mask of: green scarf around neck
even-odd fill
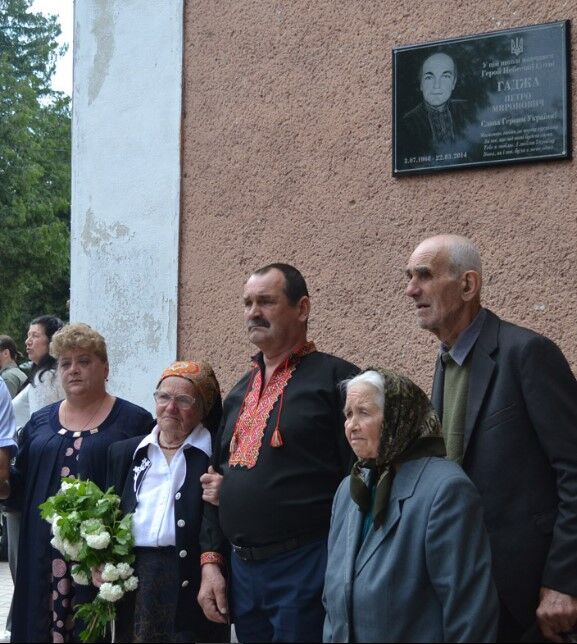
[[[350,480],[350,495],[363,513],[371,512],[375,530],[382,525],[387,509],[396,466],[408,461],[431,456],[444,457],[446,453],[440,422],[426,394],[412,381],[391,371],[378,368],[370,368],[363,371],[375,371],[383,378],[385,393],[384,415],[378,453],[375,459],[357,461],[352,468]],[[363,469],[370,469],[369,486],[363,475]],[[376,487],[374,501],[371,508],[371,488],[373,483]]]

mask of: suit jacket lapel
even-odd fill
[[[360,548],[356,558],[354,573],[356,577],[368,562],[376,550],[398,523],[402,513],[402,502],[413,494],[417,482],[428,459],[418,459],[404,463],[396,474],[392,486],[387,513],[383,525],[375,531],[371,528]]]
[[[401,513],[399,499],[391,495],[389,502],[389,508],[383,525],[375,531],[372,526],[361,546],[356,561],[354,575],[358,576],[378,547],[396,525],[400,519]]]
[[[473,350],[471,369],[469,379],[469,388],[467,402],[464,442],[465,453],[478,418],[482,404],[490,384],[496,363],[492,356],[498,345],[497,340],[499,324],[498,318],[488,310],[488,314]]]

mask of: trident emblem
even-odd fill
[[[514,55],[518,56],[523,53],[523,38],[521,37],[517,37],[513,39],[511,39],[511,53]]]

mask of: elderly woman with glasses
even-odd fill
[[[117,631],[118,641],[135,642],[151,642],[228,641],[228,627],[208,622],[196,600],[200,583],[200,560],[199,533],[203,508],[200,476],[207,471],[212,450],[211,434],[217,427],[222,411],[219,386],[212,368],[207,362],[180,361],[173,364],[163,372],[154,395],[156,406],[157,424],[145,438],[135,438],[113,445],[109,452],[108,481],[121,497],[121,510],[133,513],[133,529],[136,559],[134,567],[140,583],[136,592],[128,594],[120,603]]]
[[[488,538],[484,529],[479,494],[458,465],[444,459],[445,449],[439,421],[426,395],[409,379],[383,369],[368,369],[346,383],[345,434],[358,459],[349,477],[342,482],[335,495],[328,545],[328,558],[324,594],[326,616],[323,642],[495,642],[498,617],[498,602],[491,574],[491,561]]]

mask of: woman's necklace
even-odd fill
[[[89,428],[89,426],[92,421],[101,410],[107,398],[107,395],[105,395],[100,402],[98,406],[90,417],[86,423],[81,429],[77,430],[70,430],[76,432],[80,431],[84,431]],[[63,406],[63,415],[64,425],[67,429],[71,429],[68,424],[67,415],[67,411],[68,405],[67,401],[64,401]]]
[[[178,445],[174,446],[167,446],[163,445],[160,439],[160,433],[158,436],[158,443],[161,448],[165,450],[172,451],[176,450],[180,447],[181,447],[184,442],[184,440],[179,443]]]

